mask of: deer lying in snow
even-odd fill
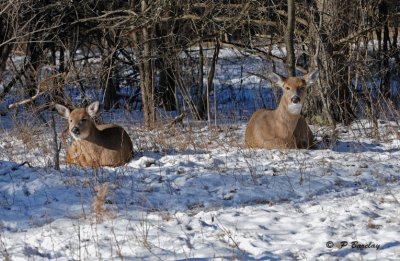
[[[309,149],[313,144],[313,134],[301,113],[302,108],[307,92],[307,88],[315,82],[318,77],[318,71],[314,71],[302,77],[294,77],[284,78],[274,73],[270,73],[269,77],[271,81],[279,86],[284,91],[277,109],[273,110],[261,109],[253,113],[246,129],[245,140],[247,146],[253,148],[280,149]]]
[[[97,101],[84,108],[79,108],[75,109],[71,112],[68,108],[57,103],[55,107],[59,114],[68,120],[68,128],[71,136],[75,139],[69,148],[66,155],[66,162],[70,164],[74,164],[82,166],[96,167],[103,166],[119,166],[128,162],[133,157],[133,148],[131,140],[129,136],[123,128],[117,125],[112,124],[96,125],[92,118],[97,114],[99,107],[99,102]]]

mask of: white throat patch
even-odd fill
[[[71,132],[70,133],[71,135],[74,140],[85,140],[89,135],[89,133],[87,132],[81,133],[77,135]]]
[[[81,137],[76,135],[72,133],[71,132],[71,136],[72,136],[74,140],[81,140]]]
[[[300,103],[296,104],[292,103],[289,106],[288,104],[288,109],[289,113],[299,115],[301,112],[302,108],[302,104]]]

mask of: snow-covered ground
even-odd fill
[[[183,260],[191,259],[204,260],[400,260],[400,152],[399,127],[396,123],[379,121],[382,140],[370,139],[371,127],[365,120],[355,122],[351,127],[339,126],[333,136],[327,128],[312,126],[318,140],[324,140],[316,150],[254,150],[243,147],[246,122],[251,113],[260,107],[275,108],[276,103],[271,83],[254,75],[265,75],[273,65],[256,57],[221,49],[215,81],[217,97],[211,96],[211,103],[216,102],[219,127],[209,129],[205,122],[185,121],[185,127],[162,129],[150,132],[140,128],[141,112],[113,112],[102,119],[123,125],[131,136],[135,149],[135,157],[125,166],[117,168],[80,168],[61,164],[61,170],[53,170],[51,128],[42,125],[37,113],[27,112],[23,106],[9,111],[7,105],[20,99],[14,93],[5,97],[0,106],[0,147],[0,259],[9,260]],[[62,142],[61,159],[69,142],[61,133],[66,123],[57,116],[58,137]],[[80,94],[70,85],[66,94],[71,99],[79,100]],[[98,91],[88,88],[88,95],[91,99],[102,98]],[[50,110],[40,115],[48,121]],[[283,64],[276,64],[276,70],[283,72]]]
[[[384,135],[385,140],[379,141],[367,137],[368,124],[362,121],[348,128],[338,127],[338,139],[315,150],[252,150],[243,147],[244,122],[237,124],[226,124],[215,130],[200,126],[145,132],[139,129],[128,128],[137,152],[133,160],[125,166],[116,168],[85,169],[63,165],[59,172],[51,168],[51,136],[48,129],[38,127],[34,130],[21,127],[5,128],[0,137],[0,257],[11,260],[139,260],[185,260],[193,258],[197,260],[231,259],[248,260],[398,260],[400,256],[400,143],[396,136]],[[381,122],[381,132],[394,133],[398,126]],[[327,130],[314,126],[314,131],[320,140]],[[107,194],[101,199],[101,190]]]

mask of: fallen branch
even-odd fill
[[[22,163],[12,167],[11,170],[14,171],[18,169],[22,166],[27,165],[31,168],[32,168],[32,167],[28,161],[26,161]]]
[[[25,165],[28,165],[31,169],[32,167],[28,161],[25,161],[25,162],[18,164],[14,166],[9,169],[4,171],[5,172],[0,172],[0,176],[3,176],[9,173],[9,172],[18,170],[19,168]]]
[[[38,97],[44,93],[45,92],[40,92],[38,88],[38,92],[35,95],[31,97],[16,103],[10,104],[8,108],[11,109],[17,107],[18,107],[25,104],[33,101]]]
[[[22,101],[11,104],[10,104],[8,108],[11,109],[25,104],[33,101],[41,95],[45,93],[49,88],[48,86],[51,80],[55,79],[57,77],[65,77],[65,73],[60,73],[53,75],[45,79],[38,84],[36,94],[33,96],[29,98],[22,100]]]

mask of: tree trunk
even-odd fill
[[[142,103],[144,118],[144,127],[149,129],[156,128],[156,113],[154,95],[154,70],[155,68],[153,59],[152,61],[153,47],[153,37],[152,37],[154,28],[150,25],[146,25],[139,29],[133,31],[129,34],[133,40],[135,52],[137,57],[140,79],[140,85],[142,97]],[[146,0],[141,0],[140,4],[134,5],[139,11],[144,18],[149,10]]]
[[[213,84],[216,68],[217,63],[219,55],[220,48],[220,44],[218,39],[216,39],[215,47],[211,63],[210,68],[208,72],[207,78],[206,95],[205,99],[207,103],[207,115],[209,126],[209,128],[211,124],[211,120],[210,101],[210,89]],[[213,99],[216,99],[215,95]],[[213,112],[216,114],[217,112],[218,111]]]
[[[101,79],[101,86],[105,86],[104,95],[104,108],[105,110],[109,110],[113,108],[119,97],[117,93],[119,86],[119,85],[115,76],[116,72],[114,60],[114,53],[106,58],[106,60],[104,63],[103,73]]]
[[[166,59],[162,58],[161,61],[160,75],[159,86],[159,95],[161,102],[163,106],[166,111],[173,111],[179,109],[177,108],[176,95],[176,85],[175,74],[174,69],[172,64],[168,64],[168,60],[167,62]]]
[[[294,41],[295,19],[295,7],[294,0],[287,0],[288,10],[288,19],[286,31],[285,36],[285,41],[287,53],[286,66],[287,66],[288,76],[294,77],[296,73],[295,72],[295,58]]]
[[[398,39],[399,33],[398,35],[399,29],[397,23],[393,29],[392,43],[392,47],[391,50],[394,54],[394,57],[397,64],[400,65],[400,51],[398,45]]]
[[[0,46],[0,76],[3,71],[4,71],[6,67],[6,63],[8,59],[12,49],[12,45],[10,44],[5,44]],[[10,35],[10,27],[7,23],[9,22],[1,17],[0,18],[0,44],[7,41],[9,39]]]
[[[53,133],[52,147],[53,149],[53,159],[54,169],[56,170],[60,170],[60,155],[59,157],[60,147],[58,141],[56,126],[55,118],[53,112],[51,115],[51,126]]]
[[[197,100],[197,107],[196,105],[197,111],[197,117],[200,121],[205,119],[206,105],[206,98],[204,94],[204,86],[203,82],[204,74],[204,55],[203,48],[201,43],[199,43],[199,67],[198,79]]]
[[[381,58],[382,64],[381,68],[382,74],[382,78],[380,86],[380,94],[382,98],[386,99],[390,99],[390,75],[389,62],[388,47],[390,39],[389,40],[388,8],[386,2],[382,1],[379,6],[379,16],[380,22],[383,26],[383,34],[382,49]]]
[[[65,101],[64,94],[63,89],[64,91],[64,78],[60,77],[54,77],[52,80],[52,87],[54,87],[50,90],[52,97],[52,102],[63,104]],[[51,53],[51,63],[55,69],[57,64],[56,47],[54,43],[51,43],[49,48]],[[64,59],[64,54],[63,47],[61,47],[60,50],[59,64],[58,73],[62,73],[65,71],[64,64],[65,64]]]
[[[311,48],[311,52],[312,56],[318,55],[315,60],[317,61],[320,73],[320,86],[323,100],[324,98],[324,103],[316,102],[309,105],[308,113],[317,113],[324,110],[330,115],[326,117],[336,123],[340,122],[348,125],[355,117],[351,104],[351,96],[350,87],[348,82],[349,76],[348,64],[346,62],[350,51],[348,43],[343,43],[339,40],[349,35],[349,27],[351,16],[349,12],[351,12],[351,3],[344,1],[317,0],[317,7],[320,15],[316,21],[311,21],[315,25],[309,25],[319,29],[311,32],[310,43],[319,43],[319,50]],[[320,108],[325,104],[326,108]]]
[[[24,69],[26,78],[26,84],[25,91],[27,96],[31,97],[35,95],[37,88],[39,72],[38,72],[40,65],[40,58],[42,57],[43,53],[42,49],[36,41],[36,39],[32,39],[32,43],[31,41],[27,46],[27,56],[30,58],[28,63],[26,64]]]
[[[11,48],[12,49],[10,44],[7,44],[0,47],[0,74],[5,70],[7,61],[11,52]]]

